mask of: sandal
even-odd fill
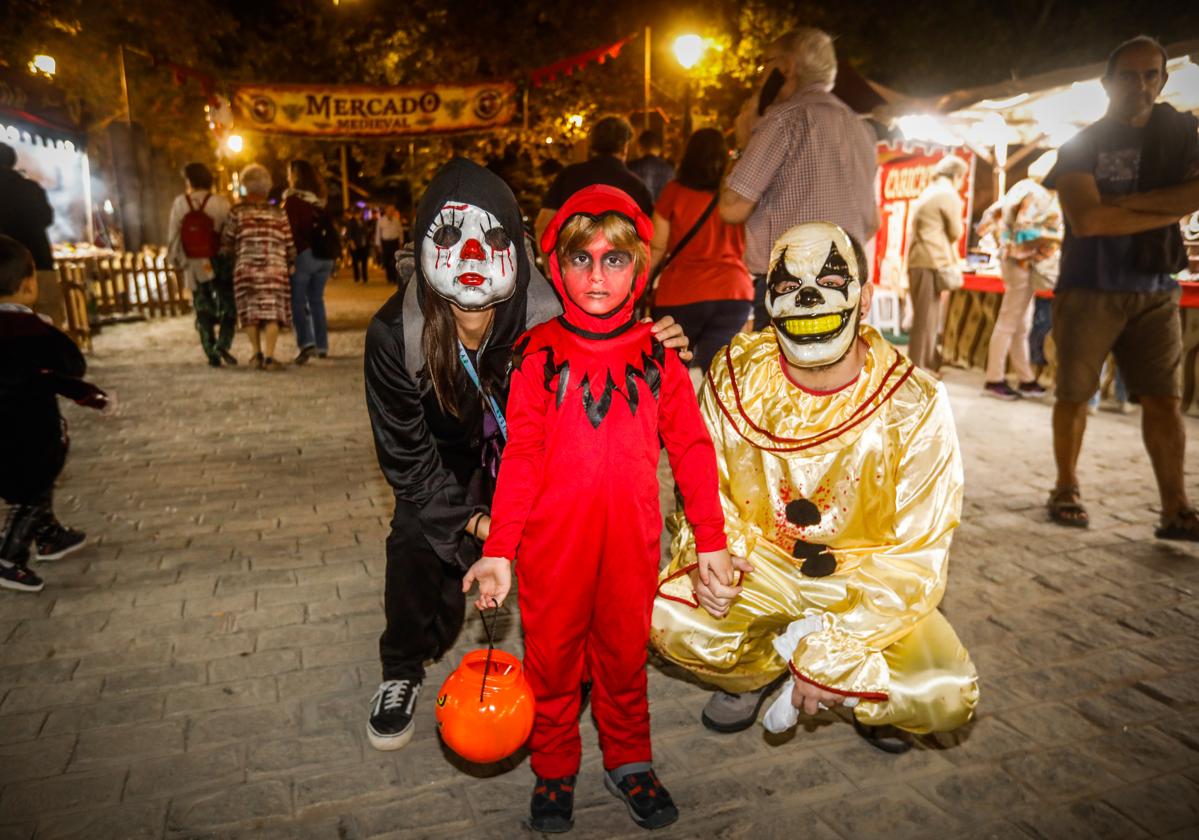
[[[1048,515],[1052,522],[1066,527],[1085,528],[1089,527],[1089,516],[1085,508],[1080,501],[1080,489],[1076,486],[1054,488],[1050,494],[1047,504]]]
[[[1199,512],[1194,508],[1186,508],[1181,510],[1168,520],[1163,520],[1162,524],[1155,531],[1155,535],[1158,539],[1199,542]]]

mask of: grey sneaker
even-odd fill
[[[720,733],[732,733],[745,730],[756,722],[761,706],[788,677],[787,671],[762,688],[752,691],[739,694],[732,694],[717,690],[708,701],[701,715],[701,721],[706,728]]]

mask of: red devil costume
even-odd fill
[[[653,224],[628,195],[610,186],[592,186],[577,193],[562,206],[541,238],[555,289],[562,301],[565,315],[532,328],[518,343],[507,411],[510,430],[492,509],[492,525],[483,555],[514,559],[525,640],[525,669],[536,698],[536,720],[530,742],[532,768],[539,777],[562,777],[577,773],[581,755],[578,719],[584,673],[594,682],[591,697],[606,770],[651,760],[645,664],[660,552],[659,485],[657,475],[659,439],[664,442],[700,551],[720,551],[726,545],[713,446],[700,416],[687,371],[674,352],[666,350],[634,316],[634,301],[645,288],[649,269],[640,272],[627,299],[605,316],[590,315],[568,297],[556,251],[559,231],[577,213],[597,218],[611,212],[626,217],[648,247]]]

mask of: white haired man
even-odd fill
[[[719,212],[726,224],[745,224],[746,240],[745,262],[755,281],[754,327],[761,330],[769,321],[765,308],[766,277],[771,246],[784,232],[800,223],[823,220],[839,225],[861,243],[868,243],[878,227],[878,212],[873,190],[877,166],[875,134],[845,103],[831,93],[837,74],[837,60],[830,35],[815,28],[799,28],[777,39],[766,53],[759,88],[746,102],[737,120],[736,142],[741,154],[721,193]]]

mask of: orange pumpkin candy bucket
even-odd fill
[[[521,661],[512,654],[490,648],[469,652],[441,686],[436,703],[436,716],[439,732],[445,744],[467,761],[483,764],[493,763],[508,757],[523,745],[531,733],[534,721],[534,696],[523,672]]]

